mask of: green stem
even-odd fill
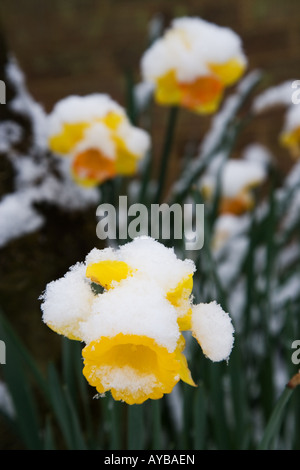
[[[274,268],[274,262],[276,258],[276,246],[275,242],[274,233],[276,233],[277,219],[277,211],[275,195],[276,181],[274,176],[272,173],[271,178],[271,184],[269,200],[269,206],[270,208],[268,216],[268,231],[266,231],[266,247],[267,251],[266,274],[266,314],[263,320],[264,324],[263,325],[265,333],[266,339],[268,335],[269,318],[271,314],[272,310],[272,301],[271,303],[272,295],[272,291]]]
[[[111,204],[115,207],[115,201],[116,193],[115,188],[116,190],[116,181],[113,179],[104,182],[99,188],[101,195],[101,204],[103,203],[107,203]]]
[[[128,405],[128,427],[127,450],[143,450],[143,433],[144,429],[143,416],[143,407],[140,405]]]
[[[111,400],[109,404],[109,410],[111,426],[111,449],[114,450],[119,450],[121,447],[121,436],[120,415],[121,409],[118,403],[112,399]]]
[[[300,384],[300,374],[298,373],[291,379],[282,393],[274,409],[266,428],[261,442],[259,446],[258,445],[258,450],[267,450],[270,446],[271,442],[274,437],[276,432],[278,432],[279,427],[283,418],[284,411],[289,400],[292,394],[294,389]]]
[[[164,188],[167,172],[170,154],[174,138],[174,134],[178,113],[178,107],[175,106],[170,108],[169,118],[166,131],[165,138],[162,155],[160,163],[160,167],[157,192],[154,201],[157,205],[160,203]]]
[[[223,373],[221,369],[223,365],[219,364],[209,364],[210,382],[210,392],[212,403],[213,410],[212,423],[216,440],[217,445],[219,450],[225,450],[230,448],[227,417],[226,415],[224,395],[220,396],[220,390],[222,390],[222,377]]]
[[[161,430],[162,432],[161,425],[161,405],[160,400],[152,400],[151,406],[152,404],[153,422],[153,449],[157,450],[161,450]]]
[[[127,113],[130,120],[133,125],[136,125],[137,112],[136,109],[134,95],[134,82],[133,78],[132,73],[131,71],[127,71],[126,75],[126,79],[127,99]]]
[[[193,440],[194,444],[193,449],[197,450],[201,450],[205,448],[206,424],[207,426],[206,419],[206,408],[207,402],[204,388],[203,384],[199,384],[198,388],[195,392],[194,397],[194,417],[193,415],[194,423],[194,427]]]
[[[140,203],[147,203],[147,196],[148,182],[149,184],[152,168],[152,155],[150,151],[146,155],[145,159],[142,177],[139,199]]]

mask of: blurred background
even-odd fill
[[[271,86],[286,80],[299,78],[300,68],[299,44],[300,40],[300,6],[298,0],[188,0],[184,1],[168,0],[103,0],[99,1],[91,0],[40,1],[36,0],[2,0],[0,8],[0,23],[8,48],[16,57],[27,79],[27,85],[34,98],[50,112],[56,101],[70,94],[86,94],[94,92],[108,93],[121,104],[126,105],[128,76],[136,83],[141,79],[139,65],[142,55],[149,43],[149,38],[159,24],[165,28],[174,16],[199,16],[218,25],[231,27],[241,37],[249,63],[248,71],[258,68],[265,72],[264,86]],[[241,145],[254,140],[271,145],[271,150],[283,159],[288,159],[287,154],[280,149],[274,136],[280,131],[283,117],[272,110],[272,119],[256,119],[255,126],[249,127]],[[211,119],[199,118],[191,113],[182,111],[178,128],[174,162],[181,158],[186,142],[199,142]],[[161,144],[159,131],[164,129],[166,114],[159,109],[154,119],[155,145],[159,148]]]
[[[26,84],[32,96],[49,113],[57,101],[71,94],[107,93],[124,107],[128,105],[130,84],[141,81],[139,65],[141,57],[157,28],[165,28],[175,16],[199,16],[218,25],[230,27],[241,37],[249,63],[248,71],[259,69],[265,73],[261,86],[266,88],[288,80],[300,79],[300,0],[158,0],[63,0],[0,0],[0,27],[1,39],[0,56],[1,72],[8,53],[16,58],[26,80]],[[38,231],[13,241],[0,251],[0,305],[26,345],[35,356],[43,367],[49,357],[59,357],[60,338],[42,324],[39,297],[48,282],[63,275],[70,266],[83,258],[99,241],[96,237],[95,208],[80,213],[61,213],[57,208],[47,207],[47,223]],[[286,150],[278,145],[278,136],[282,126],[283,109],[273,109],[258,117],[247,128],[238,142],[235,151],[237,157],[246,144],[256,142],[267,146],[274,155],[283,173],[291,166],[291,158]],[[182,109],[180,112],[169,175],[169,184],[178,174],[187,142],[196,150],[211,122],[211,116],[198,116]],[[157,162],[161,147],[168,111],[154,106],[153,126],[154,158]],[[0,196],[11,190],[12,171],[5,159],[0,160]],[[6,432],[0,444],[2,448],[12,448],[16,445]],[[5,119],[7,107],[0,104],[1,119]]]

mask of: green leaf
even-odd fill
[[[29,358],[27,352],[24,357],[19,350],[23,351],[22,347],[16,347],[16,338],[9,333],[3,326],[3,318],[1,318],[0,333],[1,337],[5,343],[6,347],[6,364],[2,365],[4,380],[8,388],[12,400],[15,413],[15,422],[16,428],[26,448],[32,450],[37,450],[42,449],[41,430],[39,421],[35,395],[32,383],[29,379],[28,372],[24,366]],[[32,364],[30,359],[30,364]]]
[[[172,106],[169,111],[169,114],[163,147],[162,155],[160,161],[160,167],[159,171],[157,191],[154,200],[154,204],[160,204],[161,200],[165,187],[165,183],[167,174],[168,166],[174,138],[175,129],[177,120],[178,112],[179,111],[177,106]]]
[[[273,440],[278,432],[283,419],[287,404],[292,396],[293,392],[300,382],[300,373],[297,373],[291,380],[283,391],[276,404],[266,428],[261,442],[258,447],[258,450],[265,450],[269,449],[271,445]]]
[[[194,411],[193,416],[194,423],[193,430],[193,449],[197,450],[201,450],[205,449],[206,439],[207,415],[207,409],[206,411],[207,403],[206,394],[203,383],[200,383],[194,393],[193,407]]]
[[[66,386],[62,386],[57,372],[53,364],[50,364],[48,370],[49,381],[48,379],[52,407],[56,418],[67,446],[71,450],[80,450],[85,448],[84,441],[80,430],[78,417]]]
[[[128,405],[128,423],[127,450],[142,450],[144,445],[144,432],[145,428],[144,415],[144,410],[143,405]]]

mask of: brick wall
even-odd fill
[[[147,45],[147,32],[150,19],[159,12],[163,15],[166,25],[173,16],[196,15],[218,24],[231,27],[242,37],[245,51],[249,59],[249,69],[260,68],[266,72],[265,86],[273,85],[287,79],[300,78],[300,25],[299,21],[300,7],[298,0],[187,0],[183,1],[169,0],[107,0],[103,1],[83,0],[42,0],[2,0],[0,10],[2,26],[8,43],[26,74],[28,86],[35,98],[49,111],[57,100],[71,93],[84,94],[94,92],[106,92],[122,104],[126,104],[126,89],[125,72],[131,70],[135,80],[139,80],[139,60]],[[286,152],[278,147],[276,138],[282,123],[282,111],[265,115],[250,126],[239,143],[240,148],[253,140],[268,144],[284,169],[290,160]],[[179,171],[179,165],[185,143],[190,140],[198,144],[209,125],[210,118],[197,116],[182,110],[179,118],[177,138],[173,156],[171,178]],[[161,108],[154,111],[155,159],[159,157],[167,111]]]

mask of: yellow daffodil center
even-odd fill
[[[75,157],[72,163],[72,171],[75,179],[84,184],[88,186],[100,183],[115,176],[116,172],[115,163],[112,159],[105,157],[99,150],[91,148],[85,151],[78,153]]]
[[[225,197],[221,199],[220,206],[220,214],[224,214],[228,213],[231,214],[240,215],[253,208],[254,201],[251,195],[248,191],[241,191],[236,197],[230,198]]]
[[[211,112],[215,110],[218,105],[221,98],[224,86],[219,78],[213,75],[200,77],[193,81],[189,82],[179,82],[176,77],[175,71],[171,70],[157,80],[157,87],[155,92],[155,96],[158,103],[167,105],[176,104],[192,109],[197,112]]]
[[[192,82],[180,83],[179,86],[182,93],[181,101],[182,105],[190,109],[192,109],[198,112],[213,112],[218,106],[221,99],[224,87],[221,81],[216,76],[210,75],[212,76],[205,76],[197,78],[196,80]]]
[[[105,260],[107,261],[102,261],[88,265],[86,271],[86,276],[91,279],[92,282],[99,284],[105,288],[105,289],[109,289],[113,287],[115,283],[117,283],[126,278],[133,272],[130,268],[125,262],[116,260]]]
[[[114,337],[103,337],[85,347],[83,351],[84,365],[83,373],[89,383],[96,388],[100,395],[110,390],[115,400],[122,400],[129,404],[139,404],[150,398],[159,399],[166,393],[170,393],[182,376],[192,380],[179,350],[171,353],[164,347],[157,344],[155,340],[146,336],[118,334]]]
[[[155,97],[158,103],[168,105],[181,105],[196,112],[203,113],[210,113],[216,110],[222,97],[225,86],[231,85],[237,81],[244,72],[245,66],[242,62],[234,58],[224,63],[212,63],[207,65],[211,74],[200,76],[191,81],[184,82],[177,79],[175,70],[171,70],[157,79],[157,86],[155,92]]]
[[[251,182],[244,186],[244,188],[234,197],[225,197],[221,199],[220,206],[220,213],[222,214],[229,213],[237,215],[240,215],[252,209],[254,205],[255,201],[254,196],[253,198],[252,190],[260,184],[261,180],[257,179],[257,180],[253,179]]]

